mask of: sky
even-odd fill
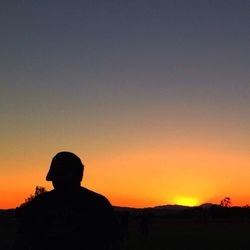
[[[48,191],[54,187],[44,180],[52,158],[58,151],[70,151],[76,153],[83,161],[85,169],[82,185],[106,196],[114,206],[144,207],[168,204],[197,205],[208,202],[219,203],[226,195],[231,198],[233,205],[250,205],[250,70],[250,1],[246,0],[171,0],[108,0],[104,1],[90,0],[81,1],[52,0],[35,1],[27,0],[2,0],[0,11],[0,28],[1,32],[0,47],[0,151],[0,208],[12,208],[18,206],[35,190],[35,186],[44,186]]]

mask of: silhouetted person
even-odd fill
[[[140,226],[143,239],[143,249],[151,249],[151,246],[149,238],[149,219],[148,214],[143,213],[141,216],[140,221]]]
[[[148,215],[147,214],[143,214],[141,218],[140,225],[142,234],[144,239],[147,240],[149,235]]]
[[[13,249],[52,250],[72,250],[91,250],[114,249],[118,249],[117,238],[117,228],[116,221],[112,206],[105,197],[81,186],[84,167],[79,157],[72,153],[68,152],[59,152],[52,160],[50,168],[46,178],[47,181],[52,181],[55,190],[41,194],[25,205],[16,209],[16,213],[24,219],[20,229],[19,240]]]
[[[120,220],[121,234],[121,238],[123,241],[127,239],[129,230],[129,212],[125,212],[120,215]]]

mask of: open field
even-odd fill
[[[184,250],[198,249],[201,250],[219,250],[223,249],[228,250],[250,250],[250,219],[221,219],[205,220],[172,218],[156,217],[151,217],[147,220],[147,224],[143,226],[141,217],[135,216],[130,216],[128,219],[127,228],[122,241],[122,250]],[[8,250],[10,247],[12,242],[15,237],[19,221],[12,216],[0,216],[0,250]]]
[[[168,249],[173,250],[179,250],[184,249],[189,250],[193,249],[202,250],[219,250],[223,249],[240,250],[250,250],[250,221],[224,221],[220,220],[216,221],[202,221],[167,219],[154,219],[149,223],[148,234],[147,236],[143,234],[138,221],[131,222],[130,228],[127,239],[124,243],[123,249],[136,250],[136,249],[153,250],[164,250]]]
[[[18,219],[11,216],[0,216],[0,249],[3,250],[9,250],[11,245],[12,244],[15,237],[18,226],[20,222]]]

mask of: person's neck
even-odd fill
[[[72,185],[74,186],[69,186],[58,188],[54,189],[59,192],[70,193],[79,191],[81,189],[81,185]]]

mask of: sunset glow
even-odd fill
[[[16,207],[35,191],[35,186],[44,186],[48,191],[54,187],[45,179],[52,157],[60,151],[72,151],[81,158],[85,166],[82,185],[106,196],[114,205],[132,207],[149,207],[168,204],[175,204],[193,206],[209,202],[219,204],[224,197],[230,197],[234,206],[250,204],[250,108],[249,22],[249,1],[201,1],[182,1],[100,1],[13,1],[5,1],[1,7],[1,20],[0,115],[0,150],[0,208]]]
[[[181,198],[177,198],[175,203],[178,205],[189,206],[195,206],[200,205],[197,199],[193,198],[185,197],[179,197]]]

